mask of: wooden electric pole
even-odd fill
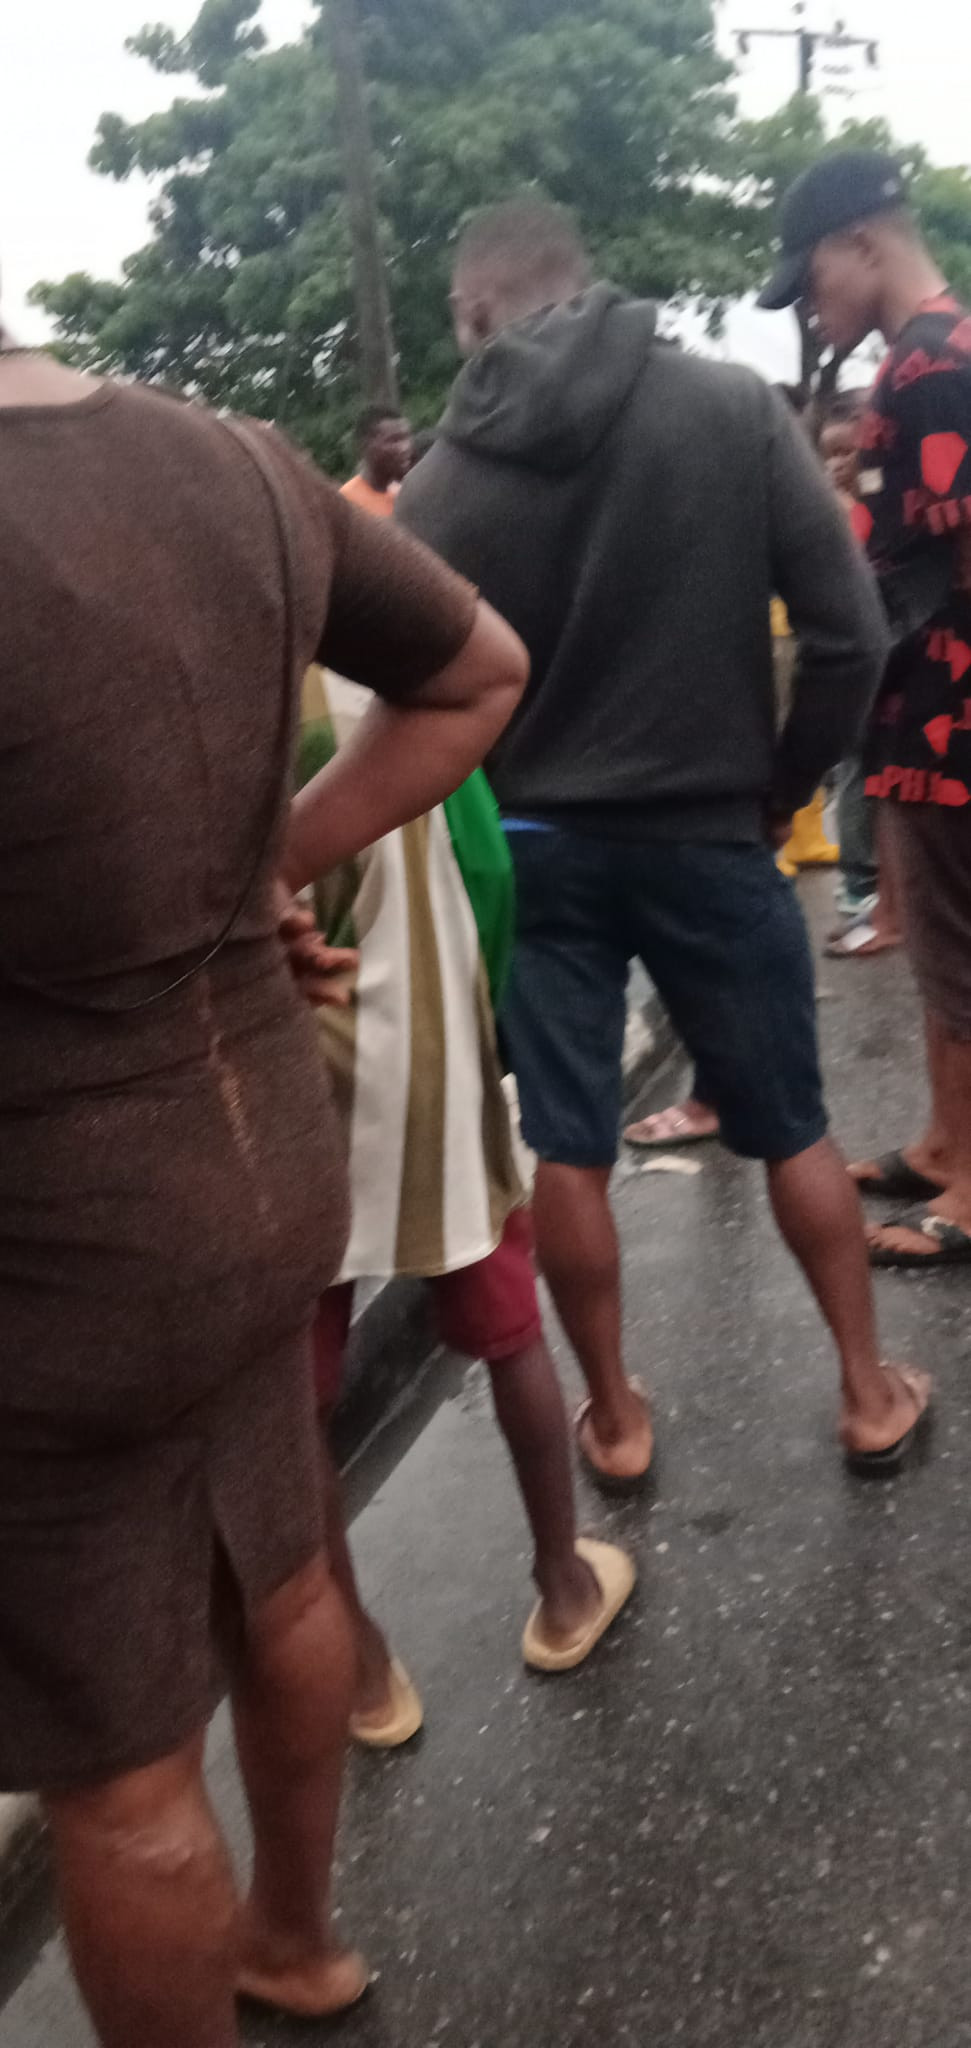
[[[849,35],[844,20],[837,20],[831,31],[807,28],[804,21],[806,9],[805,0],[798,0],[793,11],[798,20],[792,28],[738,29],[736,36],[739,55],[748,56],[753,39],[767,38],[793,41],[796,46],[798,65],[798,93],[806,97],[812,93],[815,80],[816,59],[820,49],[864,50],[870,67],[875,69],[879,63],[879,43],[871,37]],[[805,308],[800,304],[795,308],[800,331],[802,387],[807,394],[812,390],[819,363],[818,343]],[[834,380],[839,371],[839,360],[835,359],[830,367]]]
[[[400,397],[386,272],[382,252],[370,122],[367,105],[356,0],[326,0],[326,14],[336,82],[343,148],[354,288],[360,344],[362,384],[367,403],[397,407]]]

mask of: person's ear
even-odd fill
[[[491,308],[485,300],[480,299],[473,302],[469,309],[469,327],[477,342],[481,346],[490,339],[494,331],[494,324]]]
[[[483,297],[472,297],[459,290],[454,290],[450,301],[457,342],[460,352],[467,357],[476,353],[490,338],[494,330],[491,308]]]
[[[878,230],[869,223],[865,222],[858,225],[851,233],[851,243],[855,252],[869,271],[876,271],[880,266],[883,244]]]

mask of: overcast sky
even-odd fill
[[[103,276],[116,275],[121,258],[145,239],[148,190],[140,178],[120,186],[89,173],[85,161],[101,111],[112,109],[134,119],[170,102],[176,81],[157,77],[124,51],[124,41],[148,19],[163,18],[181,33],[199,11],[196,0],[0,0],[0,255],[6,320],[23,339],[44,333],[37,314],[26,309],[26,292],[35,280],[84,269]],[[854,113],[885,112],[902,137],[923,141],[938,162],[971,161],[971,0],[824,0],[806,0],[808,23],[827,30],[842,16],[851,31],[881,38],[880,73],[869,73],[861,60],[853,60]],[[743,106],[755,116],[773,110],[796,85],[795,46],[777,40],[754,41],[744,65]],[[742,309],[731,327],[731,348],[776,376],[791,374],[791,322],[783,316],[758,315]],[[788,26],[793,18],[792,0],[717,0],[723,34],[730,45],[734,27]],[[275,42],[291,38],[311,15],[309,0],[263,0],[262,21]],[[840,53],[834,53],[831,84],[841,88]]]

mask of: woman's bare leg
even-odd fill
[[[255,1849],[253,1882],[244,1920],[244,1947],[239,1983],[241,1990],[294,2013],[320,2017],[354,2003],[368,1981],[361,1960],[339,1948],[330,1916],[331,1872],[355,1668],[353,1633],[341,1594],[321,1556],[269,1600],[250,1626],[246,1661],[233,1697],[238,1747],[253,1824]]]
[[[238,2048],[234,1990],[238,1960],[239,1914],[232,1872],[204,1792],[201,1736],[180,1754],[95,1789],[46,1801],[68,1942],[77,1980],[104,2048]]]

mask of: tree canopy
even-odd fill
[[[450,244],[468,211],[531,186],[575,208],[601,267],[635,292],[700,304],[712,317],[766,274],[773,207],[781,186],[825,145],[815,103],[799,99],[767,123],[737,123],[730,66],[716,51],[710,0],[360,0],[360,21],[394,321],[406,402],[421,423],[435,417],[455,364],[446,308]],[[183,40],[162,26],[147,26],[129,45],[158,71],[185,83],[169,110],[132,126],[116,113],[104,115],[91,156],[97,170],[121,180],[140,170],[157,181],[150,241],[126,261],[120,284],[79,274],[37,287],[36,299],[52,314],[62,352],[85,367],[161,381],[281,422],[331,465],[346,459],[348,431],[359,397],[347,223],[335,87],[323,14],[300,44],[269,52],[259,26],[259,0],[207,0]],[[915,166],[932,231],[957,286],[971,288],[971,180],[967,172],[932,170],[917,156]]]

